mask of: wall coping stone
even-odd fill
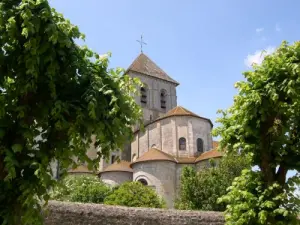
[[[112,206],[100,204],[73,203],[69,202],[49,201],[45,215],[45,225],[54,225],[58,224],[63,225],[113,225],[117,224],[128,225],[203,225],[224,225],[224,217],[222,212],[196,211],[183,210],[165,209],[143,208],[138,208],[118,206]]]

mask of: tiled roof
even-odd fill
[[[196,162],[202,161],[207,159],[214,158],[222,157],[224,155],[219,151],[218,151],[215,149],[208,151],[201,154],[195,161]]]
[[[182,164],[191,164],[195,163],[196,157],[178,157],[176,158],[177,162],[177,163]]]
[[[177,106],[175,107],[169,111],[164,115],[146,124],[144,124],[144,127],[148,127],[147,126],[156,122],[164,119],[169,117],[176,116],[191,116],[203,119],[209,122],[213,128],[213,125],[210,119],[198,116],[198,115],[188,110],[181,106]],[[141,129],[137,128],[139,129],[134,130],[134,133],[138,132]]]
[[[155,148],[152,148],[150,149],[135,161],[131,163],[134,164],[139,162],[152,161],[169,161],[176,162],[175,158],[172,156],[160,150]]]
[[[160,68],[148,57],[143,53],[141,53],[133,62],[129,67],[126,72],[130,71],[134,71],[140,73],[157,78],[161,79],[162,80],[168,81],[177,85],[179,85],[179,83],[170,77]]]
[[[123,172],[133,172],[132,168],[130,166],[130,162],[121,160],[120,162],[116,162],[112,164],[107,167],[102,171],[100,173],[116,171]]]
[[[219,145],[219,142],[217,141],[213,141],[213,149],[217,149]]]
[[[167,112],[165,116],[167,117],[169,116],[184,115],[194,116],[198,117],[198,115],[188,110],[181,106],[178,106],[174,108]]]
[[[212,158],[216,158],[224,156],[223,155],[223,154],[215,149],[202,153],[198,158],[194,157],[175,157],[171,155],[156,148],[152,148],[150,149],[135,161],[130,164],[132,165],[139,162],[154,161],[170,161],[181,164],[191,164],[196,163],[200,161],[205,160]],[[215,147],[215,145],[219,142],[215,142],[213,146]]]
[[[90,170],[86,167],[88,166],[81,165],[79,166],[78,167],[74,169],[71,169],[67,172],[72,173],[92,173],[94,172]]]

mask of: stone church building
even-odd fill
[[[202,117],[182,107],[177,105],[176,87],[180,84],[170,77],[149,58],[145,54],[141,53],[127,69],[127,74],[133,77],[138,77],[144,85],[140,90],[140,95],[135,97],[136,102],[141,106],[143,110],[144,130],[134,129],[134,140],[122,151],[112,152],[111,156],[109,161],[101,160],[100,165],[99,177],[104,182],[110,185],[117,185],[127,181],[138,181],[153,188],[166,202],[168,207],[172,208],[180,187],[180,177],[183,166],[192,166],[200,170],[210,165],[210,159],[214,159],[218,161],[222,155],[216,150],[217,142],[214,142],[211,135],[213,125],[210,119]],[[76,173],[85,172],[84,168],[79,168],[71,172]],[[120,158],[119,162],[115,159]]]

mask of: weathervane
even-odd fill
[[[143,41],[143,37],[141,34],[141,39],[139,40],[135,40],[140,43],[141,47],[141,53],[143,53],[143,45],[147,45],[148,44]]]

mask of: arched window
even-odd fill
[[[197,141],[197,151],[201,153],[203,153],[204,149],[203,144],[203,140],[200,138],[198,138]]]
[[[166,95],[167,95],[165,90],[161,90],[160,95],[161,108],[164,109],[166,109]]]
[[[144,179],[139,179],[138,182],[139,182],[146,186],[148,185],[148,182]]]
[[[186,139],[183,137],[182,136],[179,140],[179,150],[186,150]]]
[[[141,100],[140,100],[142,104],[147,104],[147,90],[146,86],[144,86],[140,88],[141,98]]]

